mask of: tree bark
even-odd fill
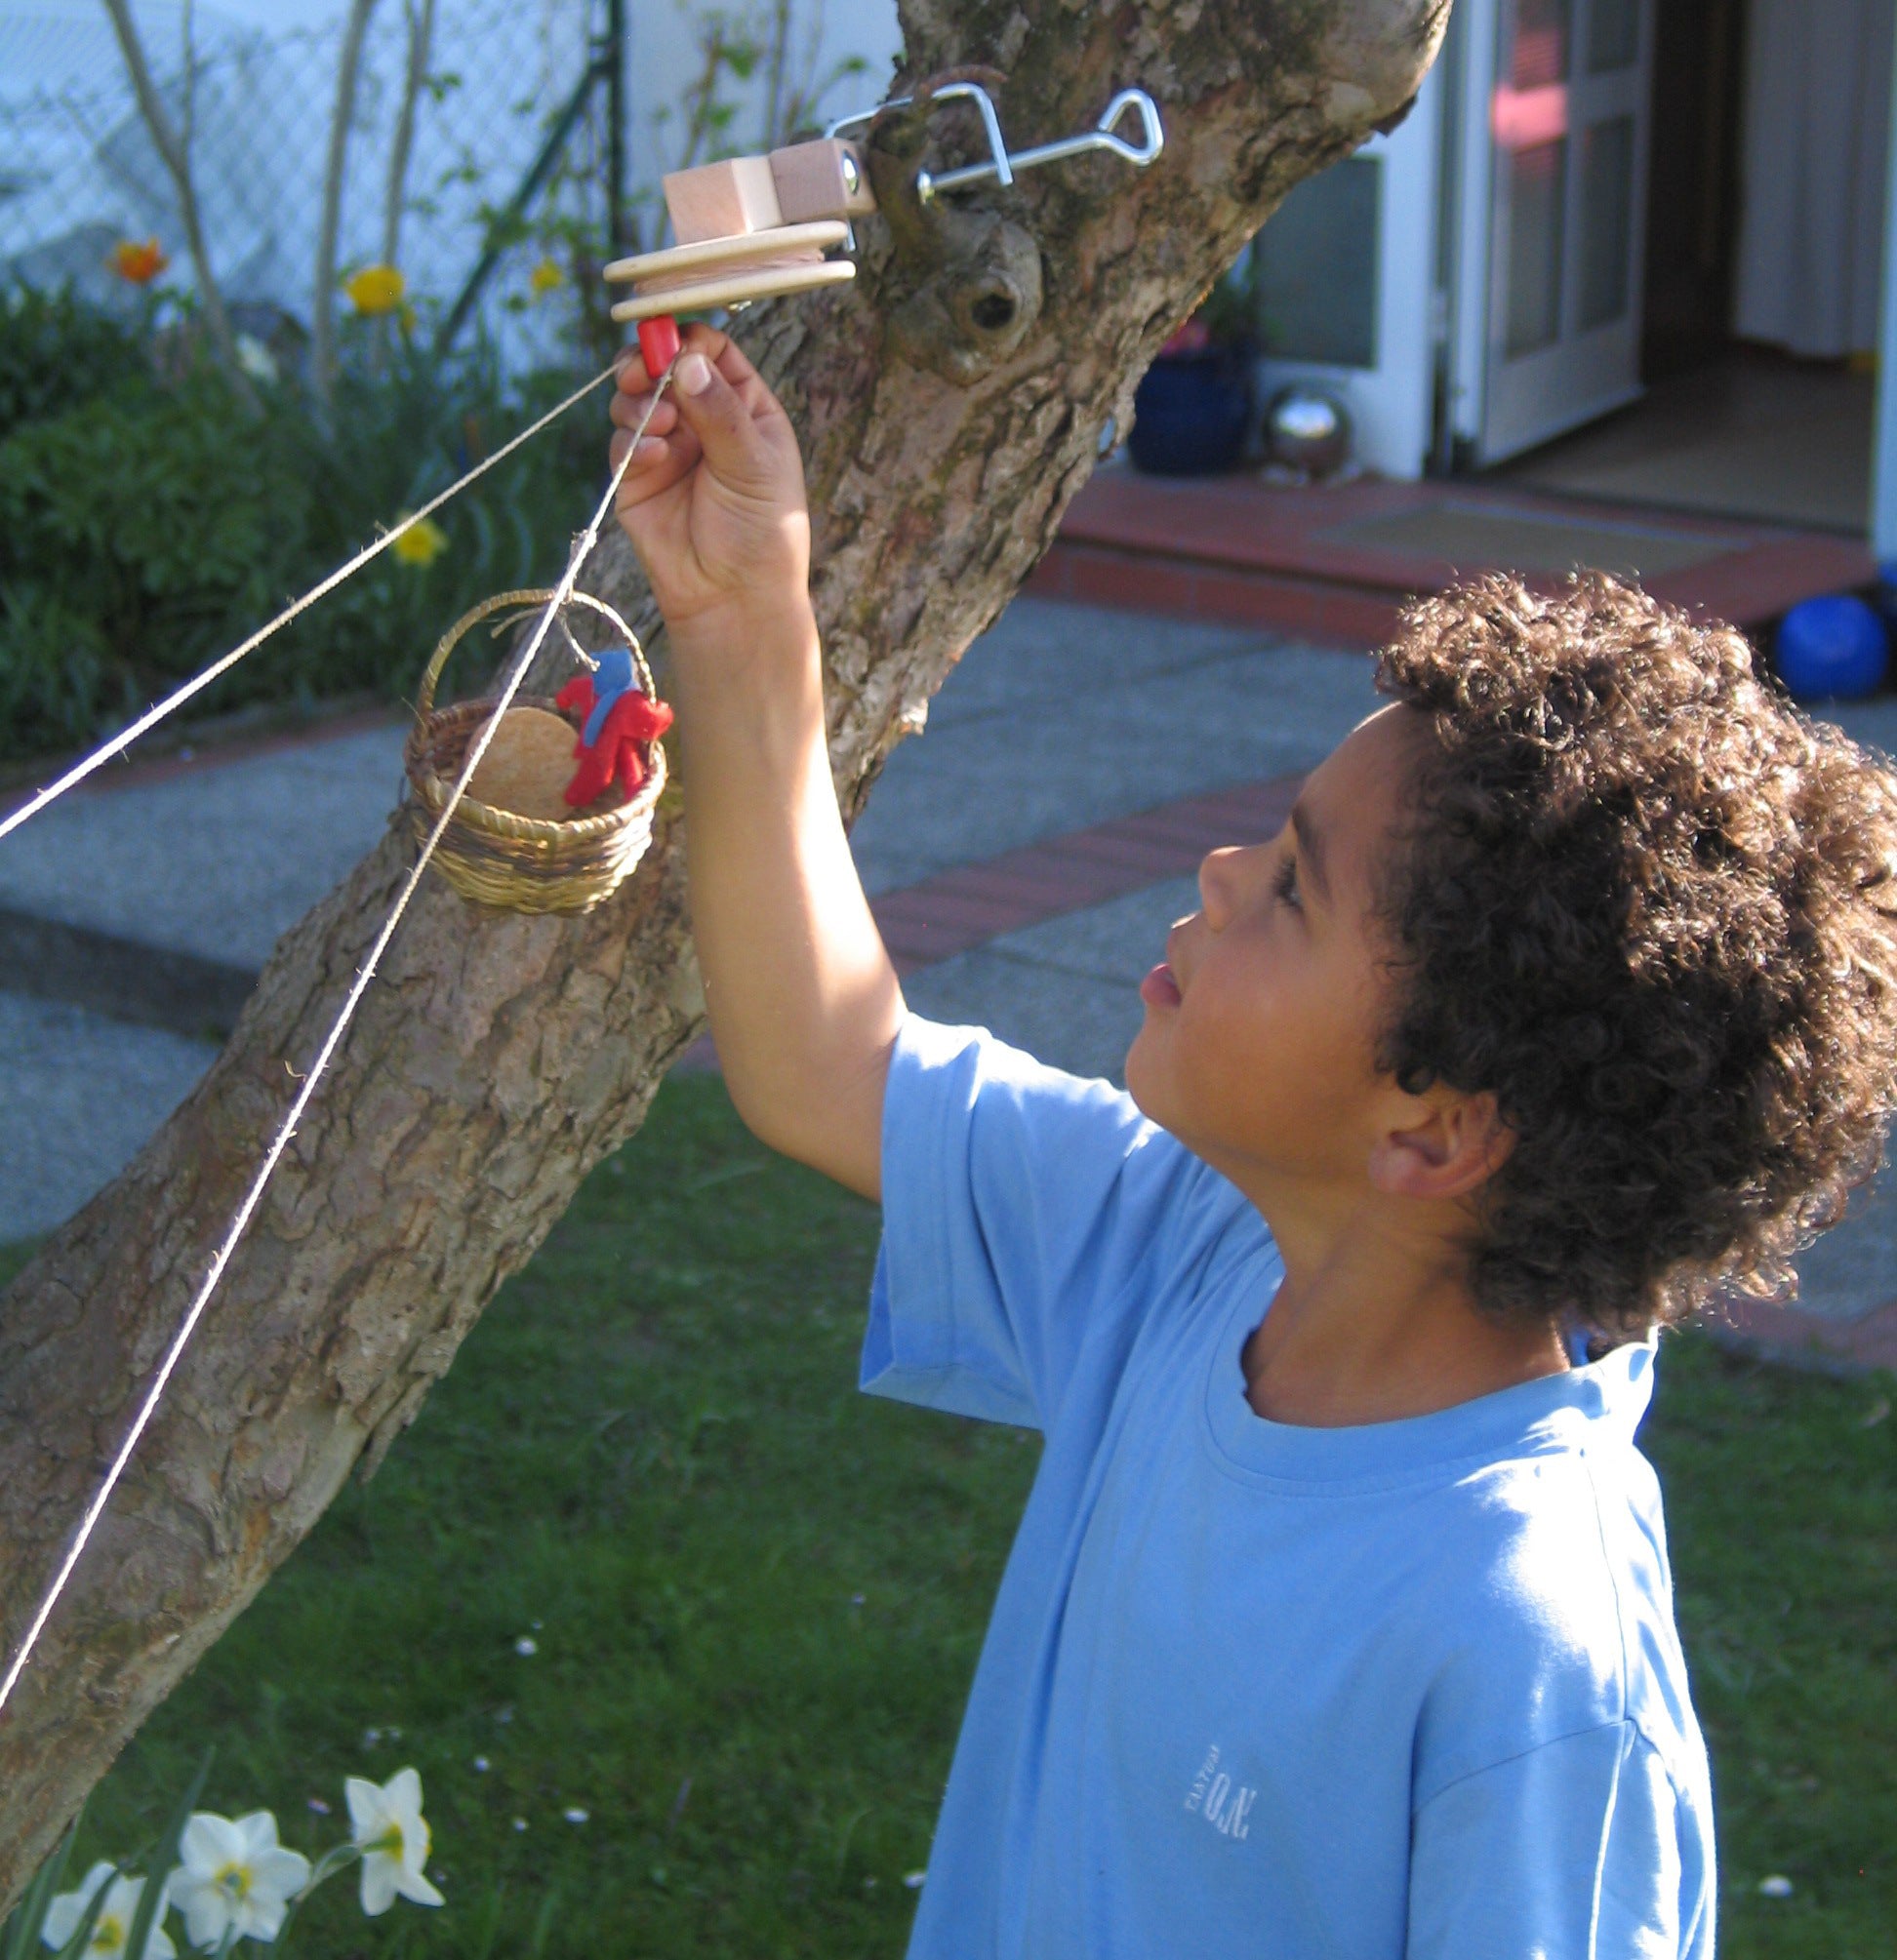
[[[1045,547],[1153,353],[1292,184],[1401,114],[1435,53],[1449,0],[901,0],[908,68],[895,93],[951,68],[995,67],[1002,125],[1018,146],[1088,128],[1116,88],[1139,84],[1162,104],[1165,154],[1144,173],[1101,155],[919,208],[910,187],[918,162],[942,168],[975,153],[959,111],[882,120],[870,140],[881,216],[866,225],[855,285],[756,309],[737,329],[802,433],[816,528],[815,599],[826,641],[830,749],[838,794],[850,816],[971,639],[993,620]],[[315,1522],[351,1469],[367,1475],[410,1420],[499,1284],[528,1260],[591,1167],[636,1131],[664,1071],[704,1024],[688,932],[680,820],[668,797],[647,860],[615,900],[585,918],[529,917],[471,908],[438,879],[427,879],[325,1088],[314,1103],[0,1726],[0,1900],[12,1898],[112,1757]],[[319,1042],[415,849],[399,823],[344,884],[283,940],[222,1057],[125,1174],[54,1238],[0,1303],[0,1637],[14,1648],[305,1062]],[[582,582],[653,625],[638,566],[615,532]]]

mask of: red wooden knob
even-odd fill
[[[668,314],[661,314],[639,321],[637,329],[637,338],[644,365],[650,380],[656,381],[669,367],[680,351],[681,341],[676,320]]]

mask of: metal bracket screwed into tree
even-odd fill
[[[936,175],[921,170],[914,183],[918,202],[927,205],[938,194],[990,180],[1005,187],[1012,184],[1019,172],[1099,150],[1107,150],[1140,169],[1155,160],[1163,150],[1164,133],[1156,103],[1146,91],[1134,87],[1115,94],[1093,129],[1015,153],[1008,150],[991,95],[979,82],[949,82],[928,93],[928,106],[954,100],[970,100],[979,112],[989,150],[989,159]],[[888,110],[912,106],[915,97],[900,97],[830,123],[826,135],[833,139]],[[1139,120],[1139,140],[1131,142],[1115,132],[1130,110]]]

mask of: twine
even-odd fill
[[[411,529],[425,520],[471,484],[618,373],[616,364],[592,379],[490,456],[316,584],[243,642],[182,686],[37,793],[30,801],[0,820],[0,841],[7,837],[224,674],[308,608],[375,559]]]
[[[488,720],[470,745],[459,775],[394,903],[289,1110],[278,1129],[183,1321],[154,1376],[142,1403],[36,1613],[0,1687],[0,1707],[3,1711],[133,1454],[194,1330],[247,1228],[266,1185],[339,1047],[464,791],[556,618],[570,597],[653,415],[673,374],[670,367],[659,379],[645,412],[587,527],[575,543],[567,567],[523,652],[514,660]]]

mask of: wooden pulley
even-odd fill
[[[855,277],[854,261],[825,256],[850,238],[849,220],[875,210],[859,148],[847,140],[828,138],[777,149],[766,156],[741,156],[667,175],[662,185],[676,241],[674,247],[612,262],[604,271],[609,284],[630,286],[631,294],[612,306],[614,320],[638,322],[640,345],[649,374],[662,372],[678,350],[674,313],[735,307],[768,297],[845,282]]]
[[[633,322],[664,314],[740,305],[758,299],[852,280],[856,269],[852,260],[825,258],[825,252],[844,242],[849,226],[841,220],[780,226],[750,234],[708,239],[614,261],[604,274],[611,283],[630,285],[631,295],[611,306],[615,321]]]
[[[674,313],[740,306],[763,298],[846,282],[856,275],[853,261],[825,256],[836,246],[853,244],[850,220],[876,210],[861,149],[840,132],[865,125],[883,109],[906,107],[918,99],[902,97],[834,124],[827,138],[782,147],[764,156],[740,156],[665,176],[662,186],[677,243],[671,248],[615,261],[605,268],[606,281],[633,289],[611,308],[614,320],[635,322],[647,374],[657,379],[674,360],[680,346]],[[1141,169],[1157,159],[1165,141],[1156,104],[1143,89],[1120,90],[1092,129],[1025,150],[1008,151],[991,96],[978,83],[952,80],[927,90],[928,106],[967,100],[980,115],[989,157],[939,175],[917,173],[914,191],[920,203],[989,180],[1005,188],[1025,170],[1103,150]],[[1138,126],[1133,140],[1118,133],[1129,118]]]

